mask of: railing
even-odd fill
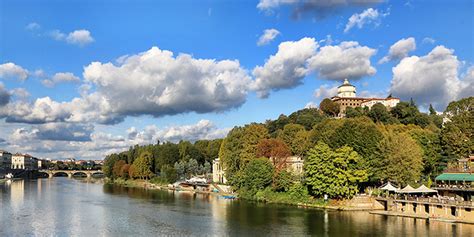
[[[468,206],[466,207],[474,208],[474,201],[466,201],[449,197],[437,196],[439,197],[416,197],[406,196],[404,197],[399,197],[395,199],[393,197],[385,198],[383,199],[389,200],[391,199],[396,202],[405,202],[407,201],[412,202],[423,203],[436,204],[440,204],[458,206]]]
[[[447,168],[442,172],[447,173],[474,173],[474,167],[450,167],[448,168]]]
[[[438,189],[455,190],[474,190],[474,187],[472,185],[468,184],[437,184],[433,186],[434,189]]]

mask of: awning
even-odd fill
[[[415,189],[409,185],[406,186],[406,187],[400,190],[396,191],[398,193],[417,193]]]
[[[474,182],[474,174],[466,173],[443,173],[435,178],[436,181],[465,181]]]
[[[380,188],[381,190],[394,191],[394,192],[398,190],[398,188],[394,187],[389,181],[388,183],[384,185],[384,186]]]
[[[416,192],[421,193],[437,193],[437,191],[426,187],[425,185],[422,185],[416,189],[415,190]]]

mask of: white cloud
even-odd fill
[[[337,95],[337,86],[331,86],[327,84],[323,84],[325,85],[322,85],[317,89],[314,91],[314,97],[321,99],[328,98],[330,98]]]
[[[388,55],[382,58],[379,62],[379,64],[381,64],[390,61],[396,60],[400,60],[408,56],[408,53],[416,49],[416,42],[414,38],[412,37],[408,37],[410,38],[404,38],[400,40],[395,43],[390,47]]]
[[[260,37],[257,43],[258,46],[262,46],[267,44],[274,40],[280,33],[278,30],[271,28],[273,29],[268,29],[264,30],[263,34]]]
[[[425,37],[422,41],[423,44],[433,44],[437,41],[434,39],[429,37]]]
[[[142,131],[137,131],[136,128],[132,127],[127,130],[128,138],[132,141],[138,144],[146,144],[155,142],[158,140],[163,141],[178,142],[181,140],[193,141],[200,140],[207,140],[225,137],[230,129],[220,129],[215,126],[211,121],[207,120],[200,120],[198,123],[190,125],[176,126],[171,126],[160,129],[154,125],[148,126]]]
[[[30,23],[24,28],[30,31],[33,31],[38,30],[42,27],[38,24],[39,23],[33,22]]]
[[[288,88],[292,88],[302,83],[302,79],[307,75],[309,71],[307,68],[307,60],[316,53],[318,46],[314,38],[304,38],[298,41],[289,41],[281,43],[278,48],[278,52],[270,57],[263,66],[256,66],[253,71],[253,73],[255,80],[252,86],[253,90],[257,91],[259,97],[266,98],[269,94],[270,90],[276,90]]]
[[[66,41],[71,44],[75,44],[78,45],[83,46],[90,43],[94,42],[94,38],[93,38],[88,30],[82,29],[80,30],[76,30],[68,34],[67,38],[66,36]]]
[[[4,64],[0,64],[0,78],[5,79],[17,79],[23,81],[27,79],[28,77],[28,71],[17,65],[11,62],[9,62]]]
[[[90,31],[83,29],[79,29],[81,30],[76,30],[72,32],[68,33],[64,33],[58,30],[54,30],[49,32],[49,36],[55,40],[60,41],[64,41],[70,44],[78,45],[80,46],[84,46],[91,43],[95,41],[93,37],[91,35]]]
[[[427,55],[419,57],[415,56],[407,57],[401,60],[399,64],[392,68],[393,78],[391,82],[391,86],[390,91],[393,95],[398,96],[405,100],[412,98],[420,105],[427,108],[430,103],[439,111],[443,111],[448,103],[454,100],[458,99],[462,96],[472,95],[473,91],[469,92],[469,88],[473,88],[472,69],[468,71],[468,73],[461,81],[459,78],[459,70],[460,62],[454,54],[453,50],[447,48],[443,46],[437,46]]]
[[[376,69],[371,66],[370,58],[376,53],[376,50],[365,46],[360,46],[357,42],[351,41],[347,42],[347,41],[337,45],[330,45],[321,47],[318,53],[310,59],[308,61],[310,68],[316,70],[320,78],[334,80],[351,79],[356,80],[366,76],[371,76],[376,73]]]
[[[378,10],[372,8],[368,8],[362,12],[353,14],[348,20],[348,21],[345,27],[344,32],[345,33],[349,32],[353,27],[356,27],[360,29],[365,25],[370,24],[375,24],[377,27],[380,23],[380,19],[388,15],[390,13],[379,13]]]
[[[43,79],[41,82],[44,86],[49,87],[54,87],[56,84],[64,82],[80,82],[80,78],[76,76],[72,73],[68,72],[61,72],[53,75],[54,76],[50,79]]]
[[[16,88],[12,90],[11,93],[14,96],[21,99],[25,99],[29,97],[30,95],[30,93],[24,88]]]
[[[28,129],[23,127],[24,128],[19,128],[14,131],[11,136],[10,139],[17,142],[24,140],[29,141],[40,140],[63,141],[91,141],[91,134],[94,130],[94,126],[89,124],[83,124],[61,123],[48,123],[45,124],[34,126]]]

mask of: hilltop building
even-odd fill
[[[356,87],[350,83],[346,78],[341,86],[338,87],[338,92],[337,96],[332,97],[331,99],[340,106],[340,112],[339,117],[344,117],[347,106],[348,107],[356,108],[354,107],[366,107],[371,108],[374,104],[380,103],[384,105],[385,107],[390,108],[394,107],[400,102],[399,98],[392,97],[392,95],[390,95],[386,98],[357,97],[356,91]]]

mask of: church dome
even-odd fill
[[[346,79],[345,79],[343,84],[338,87],[338,97],[356,97],[356,87],[350,84],[348,80]]]

